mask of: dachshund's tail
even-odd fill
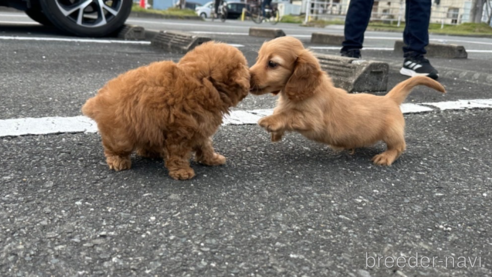
[[[438,82],[428,77],[424,76],[415,76],[408,79],[396,85],[391,91],[387,93],[385,97],[392,98],[399,106],[403,102],[415,86],[420,85],[424,85],[428,87],[432,88],[445,94],[445,88]]]

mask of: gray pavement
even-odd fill
[[[190,181],[175,181],[168,177],[162,161],[133,157],[133,169],[121,172],[110,171],[105,164],[98,134],[74,133],[0,138],[0,185],[0,276],[361,276],[492,276],[491,200],[492,192],[492,109],[466,109],[462,110],[436,110],[426,113],[405,115],[407,152],[389,168],[371,165],[370,158],[384,149],[382,144],[356,151],[354,155],[344,152],[336,152],[323,145],[309,141],[297,134],[288,134],[281,143],[270,143],[268,134],[256,125],[222,126],[214,138],[216,150],[228,158],[226,166],[208,167],[191,163],[198,176]],[[147,45],[1,40],[0,92],[1,98],[0,120],[12,118],[58,116],[78,116],[83,102],[110,79],[127,70],[153,61],[165,59],[177,60],[182,56],[159,51]],[[491,84],[467,78],[444,77],[439,79],[449,92],[444,96],[424,88],[416,88],[406,102],[413,103],[474,99],[490,99]],[[439,69],[490,73],[492,54],[478,54],[465,61],[432,59],[432,63]],[[245,45],[241,48],[251,66],[264,39],[240,36],[214,35],[216,40]],[[268,95],[260,97],[248,96],[235,110],[245,110],[274,107],[276,98]],[[388,51],[363,51],[364,57],[397,62],[398,58]],[[405,78],[397,73],[394,65],[390,75],[390,87]]]

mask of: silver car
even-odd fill
[[[59,29],[67,33],[78,36],[99,37],[107,36],[116,31],[123,26],[131,11],[133,2],[132,0],[1,0],[0,5],[22,10],[32,19],[44,25],[53,25]]]

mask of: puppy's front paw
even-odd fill
[[[130,157],[124,157],[113,155],[111,156],[107,156],[107,157],[106,161],[110,169],[117,171],[119,171],[129,169],[131,168],[131,162]]]
[[[373,163],[379,165],[381,165],[390,166],[393,162],[395,158],[390,155],[386,152],[384,152],[382,153],[377,155],[372,158]]]
[[[271,135],[271,141],[273,142],[277,142],[282,140],[283,133],[277,132],[272,132]]]
[[[177,180],[187,180],[193,178],[195,175],[194,170],[191,168],[184,168],[175,170],[169,172],[169,176]]]
[[[266,116],[268,117],[261,118],[258,122],[258,123],[261,127],[265,129],[269,132],[276,132],[280,130],[282,126],[281,126],[280,122],[274,119],[270,116]]]
[[[226,163],[226,159],[224,156],[217,153],[214,153],[212,158],[208,159],[203,159],[203,158],[196,161],[198,162],[205,165],[212,166],[218,165],[222,165]]]

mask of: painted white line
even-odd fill
[[[466,52],[471,53],[492,53],[492,50],[476,50],[470,49],[472,50],[466,50]]]
[[[193,31],[190,33],[205,35],[219,35],[236,36],[247,36],[250,34],[248,33],[227,32],[219,32],[201,31]]]
[[[228,45],[238,48],[245,47],[244,45],[239,44],[235,44],[229,43]]]
[[[68,42],[91,43],[97,43],[112,44],[110,43],[119,44],[131,44],[146,45],[150,45],[151,41],[135,41],[115,40],[93,39],[68,38],[60,38],[38,37],[28,37],[8,36],[0,36],[0,40],[8,40],[31,41],[47,41]]]
[[[18,25],[42,25],[38,23],[33,21],[0,21],[0,24]]]
[[[192,31],[191,33],[199,34],[204,35],[217,35],[244,36],[249,36],[249,33],[247,32],[243,33],[235,32],[221,32],[203,31]],[[300,38],[309,38],[312,36],[310,35],[292,34],[293,35],[288,35],[290,36]]]
[[[198,23],[190,23],[186,21],[182,22],[171,22],[168,20],[156,20],[152,21],[152,20],[131,19],[127,19],[126,23],[140,23],[158,25],[177,26],[198,27],[217,27],[217,24]],[[221,29],[235,28],[233,29],[244,27],[250,28],[246,26],[231,25],[227,24],[228,25],[223,25],[222,24]]]
[[[471,40],[467,40],[451,39],[447,40],[449,39],[443,40],[445,39],[438,39],[434,41],[438,41],[436,42],[441,43],[447,44],[447,42],[457,42],[473,44],[486,45],[492,45],[492,43],[486,42],[475,41],[471,41],[472,38],[469,39]],[[476,39],[478,38],[474,38],[472,39]],[[433,41],[432,39],[431,41]]]
[[[2,18],[7,17],[19,17],[28,19],[29,18],[26,14],[22,13],[16,13],[4,12],[0,12],[0,15]]]
[[[400,107],[401,110],[403,114],[416,113],[420,113],[433,111],[433,109],[428,107],[422,106],[417,104],[409,103],[403,103]]]
[[[223,125],[235,125],[252,124],[256,124],[256,122],[262,117],[257,115],[251,113],[251,112],[247,111],[235,110],[237,111],[232,111],[229,115],[225,116],[223,121]]]
[[[80,39],[60,38],[56,38],[34,37],[18,37],[0,36],[0,40],[9,40],[32,41],[52,41],[73,42],[94,43],[115,44],[113,43],[120,44],[130,44],[145,45],[149,45],[152,43],[149,41],[135,41],[113,40],[106,40],[84,39]],[[228,44],[237,48],[245,47],[243,46],[245,45],[240,44]]]
[[[0,120],[0,137],[31,135],[39,135],[63,133],[92,133],[97,132],[97,124],[89,118],[82,116],[74,117],[56,117],[34,118],[12,119]],[[473,100],[463,100],[416,104],[410,103],[405,103],[401,105],[401,109],[404,114],[419,113],[423,113],[438,110],[451,110],[474,109],[478,108],[485,109],[492,109],[492,99],[475,99]],[[237,125],[256,124],[260,118],[269,115],[273,113],[273,109],[257,109],[255,110],[234,110],[228,115],[224,117],[223,125]]]
[[[309,49],[316,50],[340,50],[341,48],[341,46],[310,46]],[[394,48],[376,47],[364,47],[364,48],[360,50],[374,50],[389,51],[393,51],[394,49]]]
[[[471,41],[472,38],[473,39],[478,39],[473,37],[469,40],[457,39],[430,39],[430,43],[434,42],[442,44],[449,44],[449,42],[457,42],[470,44],[487,45],[492,45],[492,42]],[[364,38],[365,40],[369,40],[373,39],[374,40],[401,40],[401,34],[399,37],[395,37],[390,35],[388,36],[383,37],[369,36],[365,36]]]
[[[447,101],[443,102],[427,103],[421,103],[424,105],[435,107],[441,110],[460,110],[464,109],[485,108],[492,108],[492,99],[478,99],[474,100],[467,100]]]
[[[310,46],[309,49],[316,50],[339,50],[342,48],[338,46]],[[366,50],[385,51],[394,51],[394,48],[376,47],[363,47],[365,48],[361,49],[362,51]],[[466,52],[471,53],[492,53],[492,50],[480,50],[468,49],[470,50],[466,50]]]
[[[84,116],[78,116],[76,117],[56,117],[34,118],[10,119],[4,120],[0,120],[0,137],[11,136],[32,135],[36,135],[60,133],[93,132],[97,132],[97,127],[94,121]]]

